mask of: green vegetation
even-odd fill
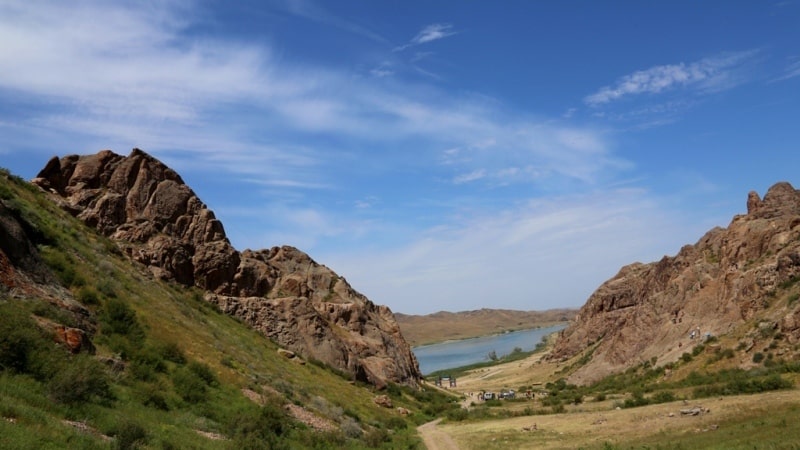
[[[112,242],[88,229],[24,181],[0,169],[0,200],[22,224],[44,263],[59,282],[90,313],[88,317],[77,309],[67,310],[35,295],[12,297],[0,284],[0,448],[234,448],[238,449],[261,448],[422,448],[414,427],[458,406],[451,395],[391,385],[385,391],[396,405],[412,411],[408,416],[373,404],[376,393],[370,386],[350,382],[350,378],[320,363],[302,365],[277,355],[277,345],[206,303],[198,291],[153,279],[148,272],[131,264]],[[96,350],[74,354],[54,343],[54,336],[36,321],[45,320],[60,324],[94,330],[92,340]],[[335,431],[319,432],[288,416],[285,404],[296,404],[335,426]]]

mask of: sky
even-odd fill
[[[293,245],[346,278],[355,289],[396,312],[412,314],[492,308],[535,310],[582,306],[594,290],[628,263],[657,261],[746,211],[747,192],[762,194],[778,180],[800,185],[800,1],[463,1],[273,0],[228,2],[209,0],[99,1],[0,0],[0,165],[25,178],[33,178],[52,155],[91,154],[106,148],[125,155],[137,146],[174,168],[223,223],[233,245],[239,250]]]

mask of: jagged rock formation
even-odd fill
[[[571,382],[586,383],[654,358],[661,363],[675,361],[708,333],[715,336],[729,333],[751,320],[765,321],[762,325],[776,328],[788,344],[800,343],[800,302],[783,302],[779,308],[777,294],[793,286],[800,278],[800,192],[784,181],[771,187],[762,200],[757,193],[750,191],[747,202],[747,214],[735,216],[727,228],[713,228],[695,244],[684,246],[677,255],[649,264],[635,263],[622,268],[617,275],[603,284],[592,294],[571,325],[561,333],[551,358],[562,361],[584,351],[591,352],[591,360],[572,375]]]
[[[417,361],[403,337],[388,307],[376,305],[354,290],[344,279],[295,248],[284,246],[265,250],[240,252],[233,248],[226,236],[222,224],[173,170],[141,150],[135,148],[127,158],[106,150],[93,155],[52,158],[32,183],[56,195],[62,206],[89,226],[114,240],[130,258],[146,266],[156,277],[198,287],[206,291],[206,299],[224,311],[241,319],[281,345],[307,358],[315,359],[352,374],[356,379],[382,386],[388,381],[415,384],[420,377]]]

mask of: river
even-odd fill
[[[425,374],[444,369],[460,367],[488,360],[489,353],[494,351],[498,357],[509,354],[517,347],[525,351],[531,351],[546,336],[563,329],[565,324],[551,327],[531,329],[488,336],[440,343],[416,347],[412,349],[418,360],[421,372]]]

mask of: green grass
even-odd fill
[[[396,410],[379,407],[372,400],[376,394],[370,386],[354,383],[324,365],[304,364],[278,356],[276,344],[205,302],[200,291],[156,280],[142,267],[132,264],[111,241],[93,232],[54,205],[37,189],[4,171],[0,171],[0,198],[23,223],[27,233],[57,280],[92,314],[90,318],[52,306],[51,302],[38,297],[10,298],[0,286],[0,448],[265,448],[394,448],[422,448],[414,428],[452,405],[451,398],[441,393],[393,386],[388,391],[395,405],[410,409],[410,416],[400,416]],[[70,326],[93,323],[96,355],[70,355],[32,322],[35,315]],[[299,404],[340,426],[342,431],[318,433],[287,417],[282,404]],[[262,407],[244,396],[243,387],[263,394],[268,402]],[[222,434],[228,441],[209,440],[197,431]],[[86,433],[64,421],[78,421],[96,431]],[[102,436],[114,437],[111,443]]]

